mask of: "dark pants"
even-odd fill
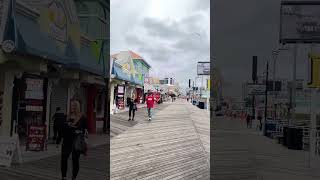
[[[129,118],[131,118],[131,113],[132,115],[133,120],[135,116],[135,109],[131,108],[129,108]]]
[[[53,129],[54,134],[53,139],[54,140],[56,140],[58,136],[59,131],[58,127],[54,126]]]
[[[72,153],[72,166],[73,172],[72,170],[73,179],[75,179],[76,178],[79,171],[79,163],[80,153],[73,151],[72,150],[72,146],[70,146],[62,145],[61,162],[61,167],[62,177],[66,177],[68,168],[68,160],[71,153]]]
[[[250,126],[250,120],[247,120],[247,128],[251,127]]]

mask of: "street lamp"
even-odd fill
[[[274,117],[276,120],[276,109],[275,100],[277,96],[276,89],[276,61],[278,56],[280,52],[286,50],[290,50],[287,48],[278,48],[277,50],[273,50],[272,52],[273,62],[273,90],[275,94],[274,95],[274,100],[273,104],[274,108]]]

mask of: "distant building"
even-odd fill
[[[165,78],[161,80],[160,79],[160,84],[174,85],[175,85],[175,79],[171,77],[172,78],[166,78],[168,77]]]

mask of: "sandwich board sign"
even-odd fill
[[[10,167],[12,163],[17,163],[21,164],[22,162],[22,157],[20,149],[19,140],[20,139],[16,136],[12,137],[6,136],[0,136],[0,166],[3,166]]]

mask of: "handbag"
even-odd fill
[[[137,110],[137,105],[135,103],[133,106],[134,111],[135,110]]]
[[[76,133],[76,134],[73,144],[73,150],[80,153],[81,154],[86,154],[87,148],[87,144],[85,140],[85,137],[83,133]]]

